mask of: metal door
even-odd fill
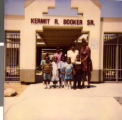
[[[121,81],[122,79],[122,34],[118,34],[106,33],[104,35],[104,51],[103,66],[103,77],[105,81]]]
[[[5,34],[5,80],[8,81],[18,81],[20,78],[20,65],[19,61],[20,57],[20,32],[16,31],[12,32],[6,31]]]

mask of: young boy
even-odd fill
[[[46,86],[45,89],[49,88],[50,87],[49,84],[50,86],[51,75],[52,69],[52,65],[50,61],[49,62],[49,57],[47,57],[49,56],[45,57],[45,61],[42,66],[43,78],[44,82]]]
[[[78,84],[78,88],[81,88],[81,78],[82,70],[80,58],[80,55],[77,55],[76,58],[76,60],[74,64],[75,75],[74,76],[74,83],[73,88],[76,89],[76,87],[77,89],[76,84]]]

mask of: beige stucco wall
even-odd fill
[[[7,30],[21,30],[23,26],[24,22],[24,16],[18,15],[5,15],[4,20],[5,18],[4,25],[4,29]]]
[[[32,2],[32,3],[25,7],[25,15],[24,28],[22,32],[21,47],[21,60],[20,58],[21,64],[21,69],[35,69],[36,65],[36,33],[35,35],[37,29],[38,30],[42,30],[42,25],[32,25],[30,21],[31,18],[41,18],[43,13],[44,12],[48,12],[48,7],[55,7],[55,3],[54,0],[36,0]]]

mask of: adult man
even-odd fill
[[[75,45],[73,43],[71,46],[71,49],[67,51],[67,57],[70,57],[71,59],[71,63],[74,64],[76,60],[76,57],[79,53],[79,51],[75,49]]]

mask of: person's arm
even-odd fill
[[[79,55],[79,50],[77,50],[77,55]]]
[[[70,51],[68,49],[67,53],[67,57],[70,57]]]
[[[50,62],[50,69],[52,72],[52,64]]]
[[[42,64],[42,74],[44,71],[44,64]]]
[[[66,70],[66,66],[65,69],[65,73],[67,76]]]
[[[71,72],[69,73],[67,73],[67,75],[71,75],[73,71],[73,68],[71,68]]]
[[[85,58],[81,60],[81,62],[85,62],[87,60],[88,56],[85,57]]]
[[[50,65],[50,73],[52,77],[52,62]]]

